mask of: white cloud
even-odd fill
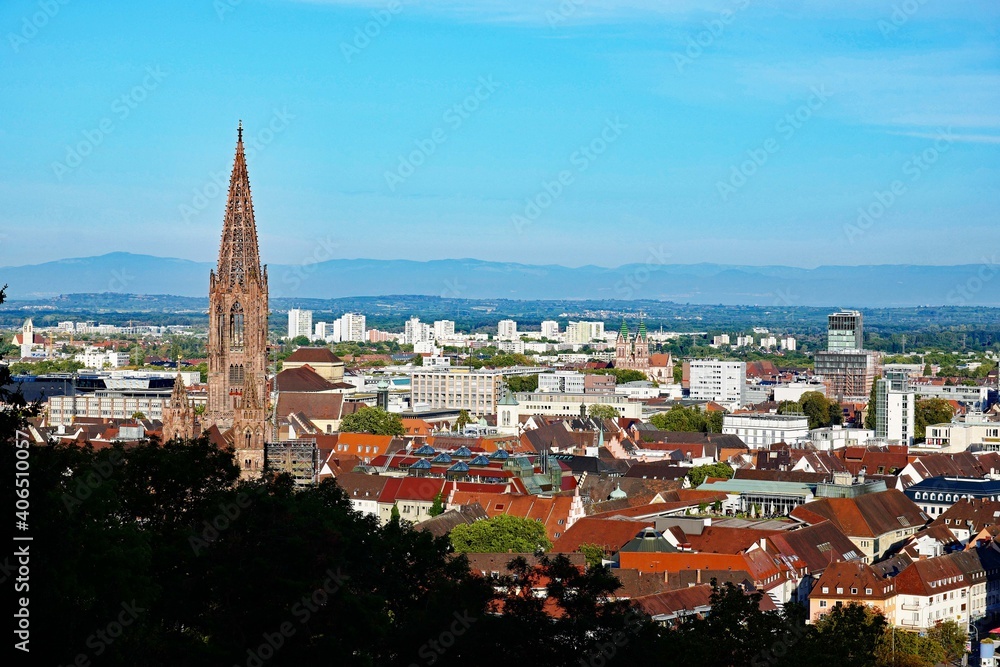
[[[972,134],[956,134],[952,132],[948,132],[946,136],[952,142],[972,143],[995,144],[1000,144],[1000,135]],[[931,139],[938,139],[942,137],[942,133],[918,132],[898,132],[894,131],[888,133],[895,135]]]

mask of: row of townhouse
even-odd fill
[[[993,545],[912,561],[894,576],[884,576],[879,568],[860,561],[834,563],[823,572],[809,596],[810,621],[815,622],[836,607],[854,603],[866,605],[882,612],[889,623],[902,628],[917,631],[925,630],[945,621],[954,621],[964,628],[987,615],[990,572],[1000,573],[1000,554]],[[993,580],[993,590],[1000,582],[1000,578]]]

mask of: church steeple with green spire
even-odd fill
[[[621,337],[627,339],[629,336],[629,331],[627,323],[624,315],[623,314],[621,327],[619,332]]]

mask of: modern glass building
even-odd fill
[[[858,311],[853,310],[834,313],[828,316],[828,351],[863,350],[863,333],[862,314]]]

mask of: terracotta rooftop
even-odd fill
[[[280,392],[326,392],[336,389],[335,385],[316,373],[311,366],[306,365],[301,367],[289,368],[281,371],[272,381],[272,386],[276,387]]]
[[[338,357],[327,347],[300,347],[285,359],[286,362],[301,363],[343,363],[343,361]]]
[[[816,523],[815,519],[817,515],[833,522],[842,532],[851,537],[876,537],[902,529],[913,527],[921,527],[929,520],[916,505],[900,491],[893,489],[881,492],[865,494],[854,498],[821,498],[796,508],[789,515],[807,523]]]

